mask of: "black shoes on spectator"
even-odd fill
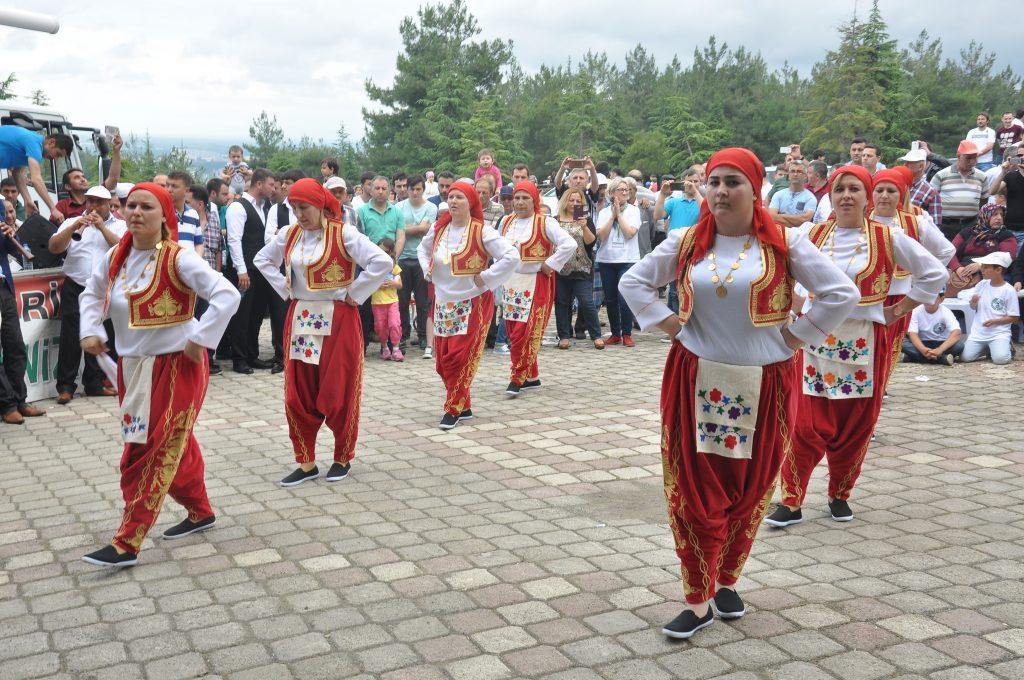
[[[459,421],[468,420],[475,418],[471,409],[465,409],[458,417]]]
[[[676,639],[688,639],[699,630],[711,625],[714,621],[714,614],[710,607],[707,612],[703,617],[699,617],[691,610],[687,609],[669,623],[664,626],[662,631],[666,636]]]
[[[236,373],[244,374],[249,375],[254,373],[253,369],[243,360],[233,360],[232,365],[232,370]]]
[[[218,375],[223,372],[221,366],[215,362],[211,362],[209,365],[209,375]]]
[[[187,518],[178,524],[166,530],[163,534],[163,538],[167,540],[172,540],[182,538],[191,534],[203,531],[213,527],[216,521],[215,515],[207,518],[194,522]]]
[[[765,518],[764,522],[771,526],[780,528],[800,523],[803,521],[801,509],[792,510],[784,505],[779,504],[774,512],[769,516]]]
[[[127,552],[119,554],[113,545],[108,545],[103,548],[83,556],[82,560],[90,564],[103,567],[109,567],[118,568],[132,566],[137,563],[137,554]]]
[[[299,485],[306,481],[316,479],[319,475],[319,469],[315,466],[308,471],[303,471],[300,466],[280,481],[279,484],[284,487],[291,487]]]
[[[728,588],[721,588],[715,595],[713,601],[713,607],[718,616],[723,619],[737,619],[741,617],[745,614],[745,607],[742,600],[734,589]]]
[[[272,365],[270,371],[271,374],[277,374],[283,372],[284,368],[283,362],[274,361]]]
[[[511,381],[505,391],[506,394],[512,397],[516,397],[520,394],[521,386],[518,385],[512,382]]]
[[[439,428],[442,430],[450,430],[457,426],[460,421],[460,416],[447,413],[445,413],[442,418],[439,424]]]
[[[324,478],[326,482],[334,482],[342,480],[348,476],[350,468],[350,464],[343,465],[337,462],[334,462],[329,469]]]
[[[851,521],[853,518],[852,510],[846,500],[835,499],[829,502],[829,507],[832,519],[836,521],[845,522]]]
[[[527,390],[532,389],[536,389],[541,387],[541,380],[538,378],[533,380],[526,380],[523,384],[521,389]]]
[[[272,368],[273,362],[256,358],[258,359],[247,361],[248,366],[254,369],[258,369],[260,370]]]

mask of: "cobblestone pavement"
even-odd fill
[[[509,677],[640,679],[728,677],[732,680],[844,678],[1016,679],[1024,677],[1024,428],[1020,427],[1021,366],[898,367],[853,505],[857,519],[843,526],[826,519],[823,467],[815,472],[804,523],[785,532],[761,530],[739,586],[749,614],[737,622],[718,622],[688,642],[666,642],[659,627],[680,611],[681,583],[665,515],[660,469],[657,396],[666,344],[639,335],[637,348],[543,350],[543,389],[509,401],[502,393],[509,359],[486,352],[475,386],[475,420],[444,434],[436,428],[443,393],[432,366],[414,349],[404,365],[367,358],[359,451],[348,480],[332,485],[321,481],[283,490],[275,482],[293,467],[281,404],[281,376],[215,376],[197,429],[218,521],[217,529],[172,543],[152,538],[183,515],[169,500],[136,568],[110,573],[83,564],[80,555],[107,542],[119,520],[118,448],[113,400],[81,398],[23,426],[0,429],[0,678],[357,678],[482,680]]]

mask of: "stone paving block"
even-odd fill
[[[455,680],[496,680],[502,678],[512,677],[512,671],[497,656],[481,655],[449,664],[446,669]]]

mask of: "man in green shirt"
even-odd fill
[[[363,232],[375,245],[385,238],[389,238],[397,244],[400,231],[404,242],[405,219],[402,211],[389,202],[390,184],[386,177],[378,175],[371,181],[371,200],[358,209],[359,217]]]
[[[13,178],[9,177],[0,181],[0,194],[4,199],[14,203],[16,210],[16,219],[22,222],[25,218],[25,210],[23,205],[19,200],[19,192],[16,182]]]

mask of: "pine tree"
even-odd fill
[[[49,106],[49,98],[42,89],[35,89],[30,96],[30,101],[33,105],[40,106]]]
[[[254,166],[266,165],[274,154],[281,148],[284,141],[284,132],[277,122],[276,116],[270,116],[264,109],[253,121],[249,128],[249,135],[253,141],[250,150],[250,164]]]

